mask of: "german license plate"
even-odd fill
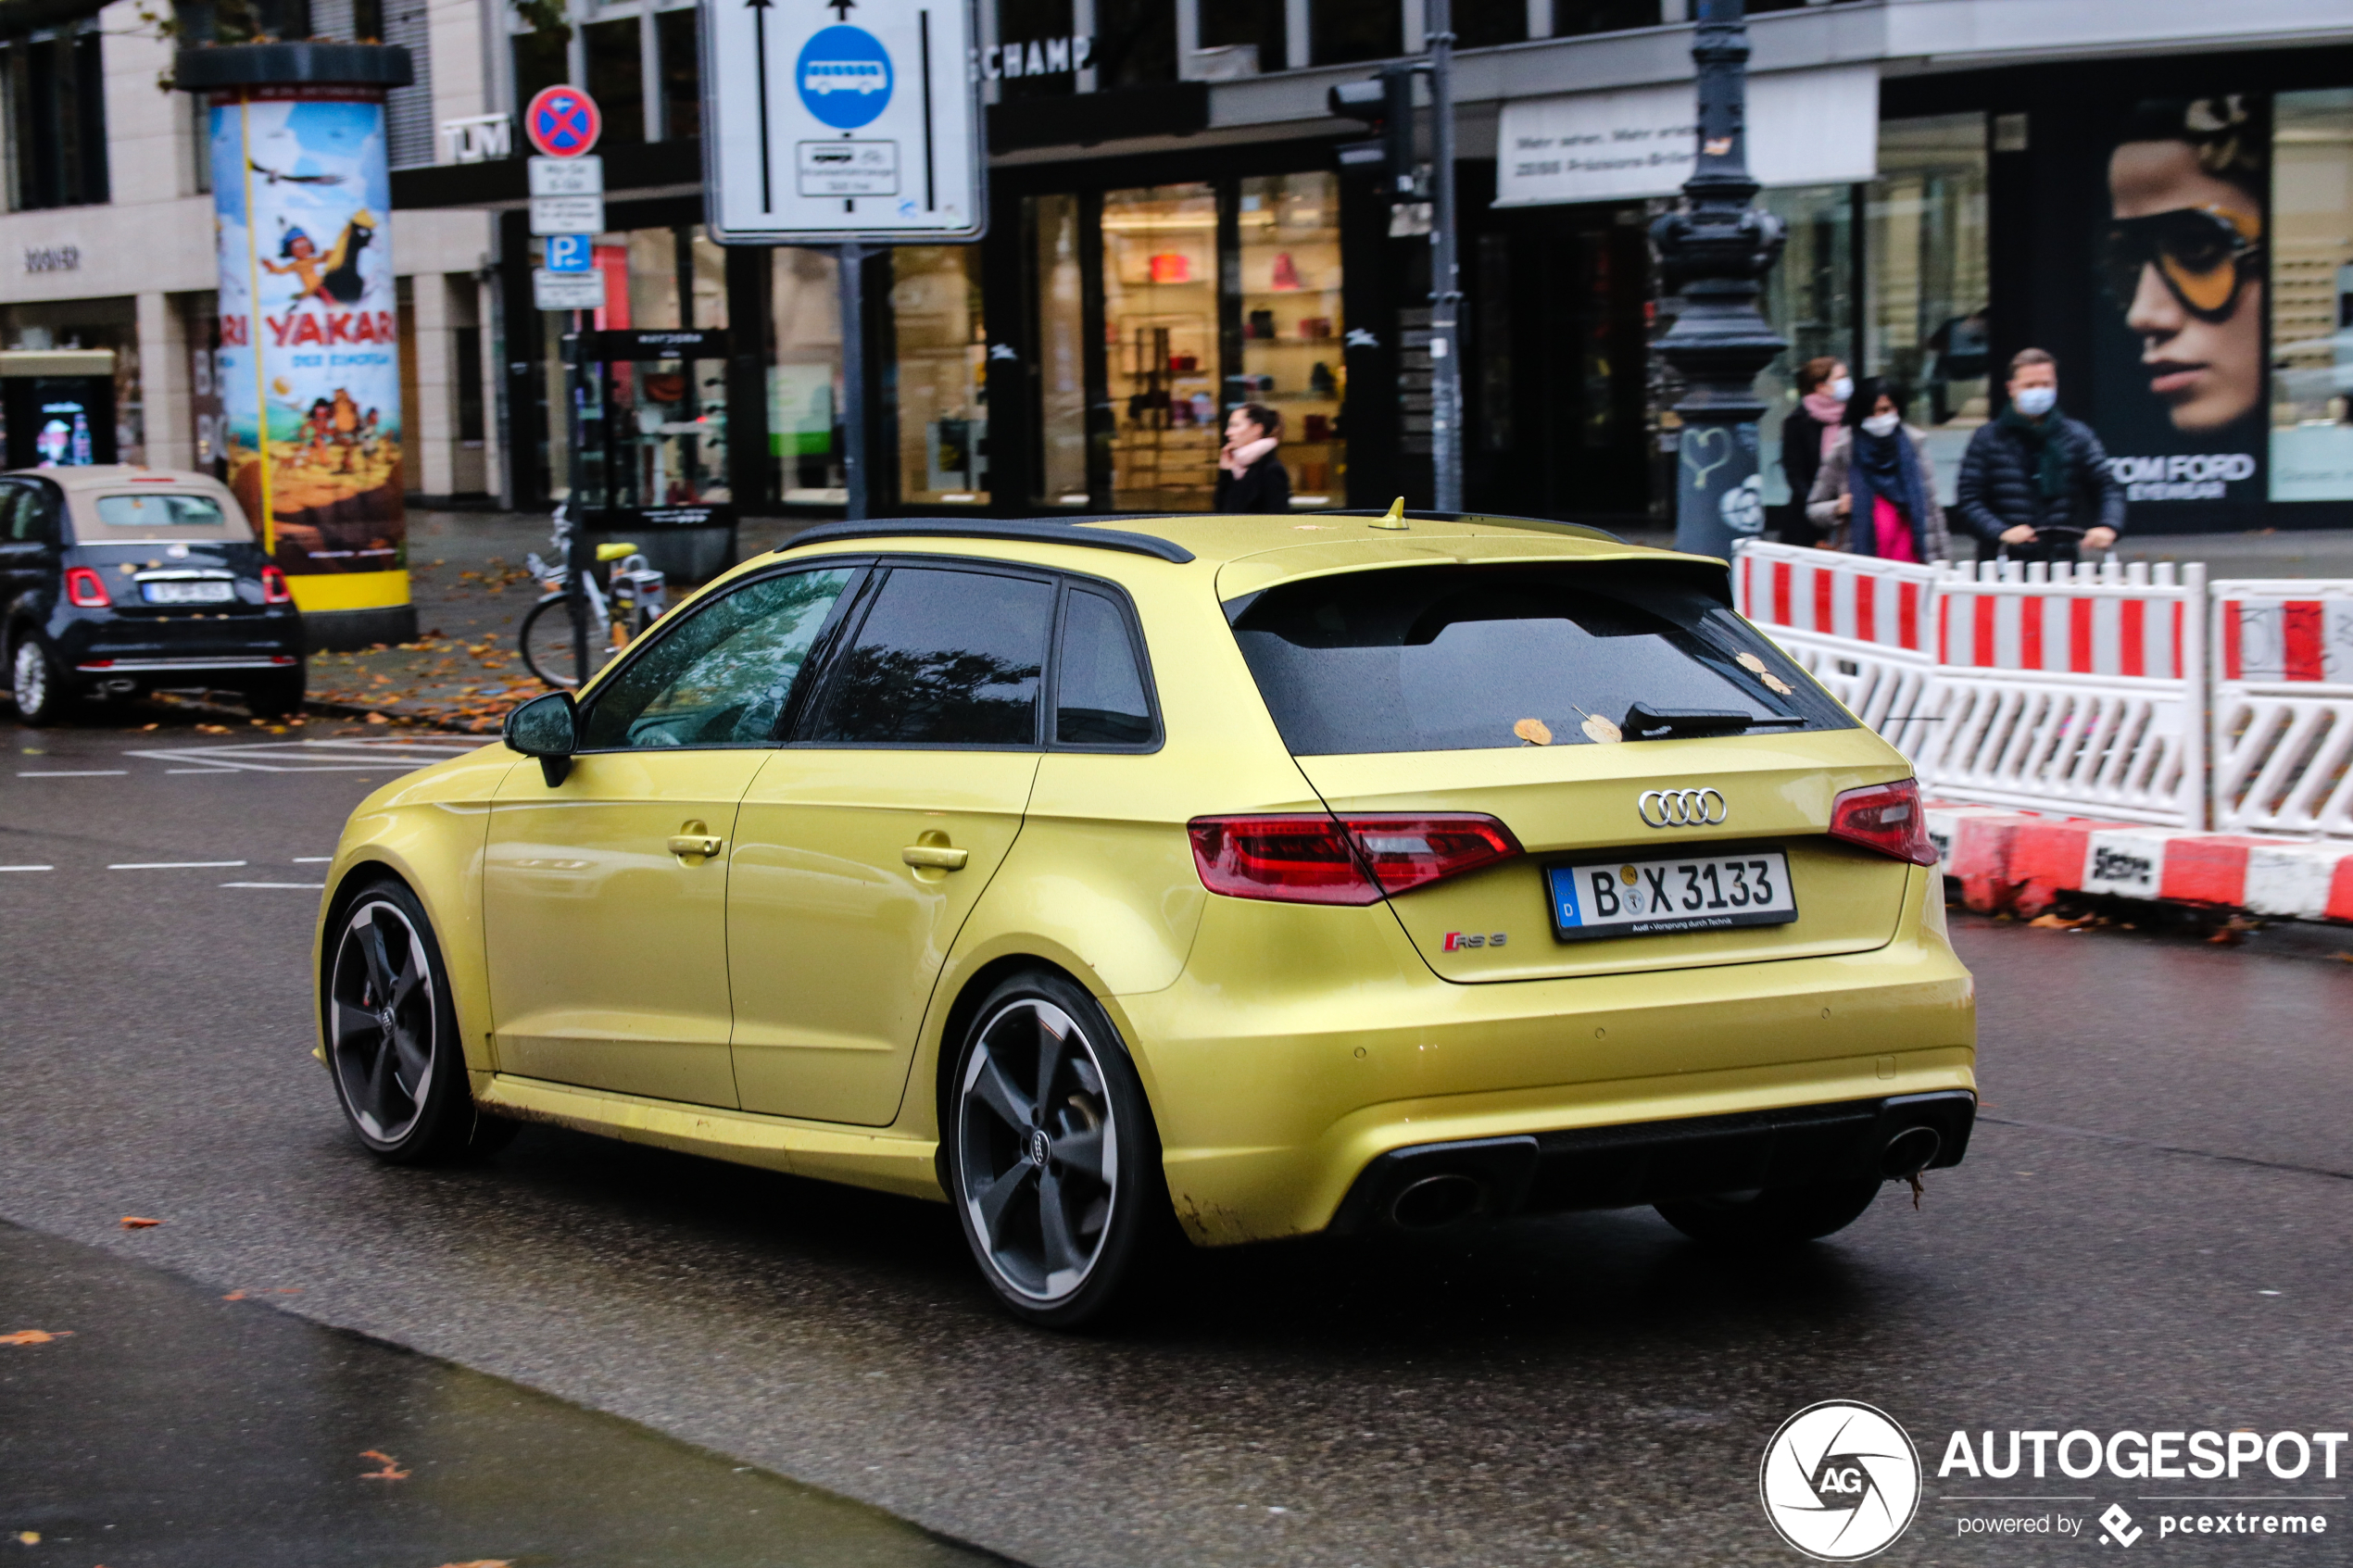
[[[228,602],[234,598],[233,583],[214,580],[195,581],[151,581],[141,583],[145,602],[155,604],[205,604]]]
[[[1783,851],[1752,850],[1735,854],[1690,856],[1548,866],[1545,871],[1556,937],[1564,941],[1703,931],[1794,922],[1798,917]]]

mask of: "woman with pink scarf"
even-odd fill
[[[1780,529],[1782,543],[1818,547],[1821,535],[1807,516],[1806,501],[1825,458],[1842,427],[1846,405],[1855,386],[1846,363],[1826,355],[1807,361],[1796,374],[1801,405],[1787,415],[1782,425],[1782,466],[1793,501],[1784,510]]]
[[[1235,408],[1228,418],[1226,445],[1220,452],[1213,509],[1221,513],[1289,513],[1291,486],[1286,468],[1275,455],[1283,423],[1279,412],[1253,402]]]

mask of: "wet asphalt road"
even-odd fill
[[[1834,1241],[1767,1265],[1710,1257],[1644,1212],[1529,1220],[1435,1240],[1306,1244],[1201,1257],[1120,1333],[1075,1340],[1019,1329],[990,1308],[946,1210],[533,1127],[491,1164],[423,1173],[378,1168],[347,1139],[309,1047],[306,962],[316,895],[309,883],[348,806],[398,764],[361,752],[342,771],[207,771],[203,758],[128,759],[126,750],[254,745],[267,736],[0,729],[0,864],[56,867],[0,873],[0,1218],[38,1235],[0,1237],[0,1329],[72,1329],[72,1339],[0,1348],[0,1553],[30,1563],[797,1562],[955,1562],[943,1536],[1037,1565],[1798,1562],[1766,1529],[1755,1491],[1762,1447],[1786,1416],[1820,1399],[1868,1399],[1904,1422],[1931,1466],[1918,1522],[1882,1562],[2013,1563],[2096,1557],[2092,1538],[1960,1537],[1961,1517],[2152,1510],[2150,1482],[1975,1484],[1931,1473],[1951,1430],[2352,1427],[2353,966],[2139,936],[1966,923],[1957,937],[1982,981],[1985,1110],[1968,1165],[1932,1177],[1919,1211],[1895,1190]],[[2140,1539],[2133,1559],[2246,1563],[2343,1562],[2351,1484],[2307,1478],[2171,1486],[2179,1495],[2324,1497],[2328,1538]],[[204,1449],[236,1443],[288,1453],[282,1499],[264,1466],[224,1467],[199,1527],[176,1535],[156,1435],[121,1418],[126,1404]],[[30,1473],[36,1500],[140,1549],[14,1549]],[[444,1489],[397,1519],[342,1449],[379,1448]],[[859,1555],[816,1553],[829,1505],[772,1474],[876,1506],[939,1536],[854,1513]],[[273,1311],[353,1330],[447,1361],[337,1374],[391,1351],[277,1319]],[[746,1538],[730,1512],[755,1490],[811,1523]],[[1976,1504],[1962,1493],[2087,1494],[2093,1501]],[[273,1523],[237,1556],[233,1503]],[[331,751],[220,754],[314,767]],[[245,866],[108,872],[109,864],[201,860]]]

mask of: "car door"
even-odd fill
[[[698,1104],[734,1106],[737,1099],[729,1054],[731,1010],[725,926],[730,841],[743,791],[769,755],[812,646],[862,570],[853,566],[769,574],[745,582],[666,626],[588,696],[579,719],[580,748],[561,784],[548,786],[538,768],[512,770],[493,804],[486,849],[484,922],[499,1068],[520,1075]]]
[[[728,942],[736,1000],[734,1060],[744,1109],[830,1122],[880,1126],[896,1115],[920,1024],[949,947],[1016,837],[1040,757],[1044,670],[1060,586],[1048,574],[937,558],[879,567],[791,743],[769,756],[741,803],[729,892]]]
[[[0,608],[14,603],[23,594],[38,590],[52,575],[56,563],[57,542],[54,513],[42,492],[35,486],[20,481],[0,481]]]

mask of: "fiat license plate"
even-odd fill
[[[153,604],[205,604],[227,602],[234,598],[233,583],[214,580],[145,581],[141,585],[145,601]]]
[[[1784,853],[1777,850],[1751,850],[1739,853],[1547,866],[1545,872],[1556,937],[1565,941],[1701,931],[1793,922],[1798,918]]]

